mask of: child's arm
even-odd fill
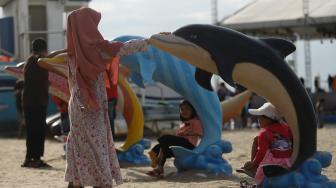
[[[192,121],[191,131],[193,134],[193,136],[197,136],[202,137],[203,133],[202,124],[201,126],[201,121],[197,119],[197,120]]]
[[[258,137],[258,150],[253,160],[253,163],[255,166],[259,166],[260,163],[263,159],[266,153],[269,148],[269,139],[267,137],[267,133],[266,131],[262,131]]]
[[[201,123],[199,120],[191,120],[193,121],[186,122],[186,125],[180,129],[179,129],[177,133],[182,135],[189,136],[196,136],[201,137],[203,134]]]

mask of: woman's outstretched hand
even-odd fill
[[[119,56],[125,56],[133,54],[137,52],[142,52],[147,50],[148,42],[148,40],[146,39],[143,39],[139,40],[132,40],[128,41],[122,46],[117,54]]]

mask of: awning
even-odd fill
[[[250,35],[259,36],[279,36],[296,38],[298,34],[301,38],[306,36],[311,39],[315,39],[332,38],[336,37],[336,0],[309,0],[308,3],[309,11],[307,16],[303,13],[304,5],[302,0],[256,0],[236,12],[232,15],[225,18],[219,22],[219,25],[237,30]]]

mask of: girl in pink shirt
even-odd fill
[[[196,112],[191,103],[184,99],[179,106],[180,110],[180,118],[182,122],[176,134],[177,135],[165,135],[161,136],[158,140],[159,144],[153,147],[149,154],[152,161],[151,167],[155,168],[151,171],[147,172],[148,175],[157,177],[161,177],[164,172],[163,168],[167,158],[174,157],[172,150],[168,147],[173,146],[181,146],[188,149],[194,149],[197,144],[198,140],[202,135],[202,128],[200,120],[199,120]]]

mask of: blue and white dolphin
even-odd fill
[[[203,136],[199,145],[193,151],[180,147],[174,147],[173,149],[176,159],[175,163],[179,169],[196,168],[208,168],[206,162],[202,163],[203,167],[192,167],[197,164],[192,164],[196,160],[198,155],[204,155],[209,147],[209,146],[217,144],[220,149],[218,156],[219,163],[213,166],[218,166],[218,170],[214,169],[213,171],[225,171],[225,173],[230,174],[232,168],[223,161],[221,156],[223,152],[231,152],[231,145],[227,142],[221,141],[222,112],[219,100],[215,92],[207,90],[200,86],[196,81],[194,76],[195,72],[195,67],[181,60],[150,45],[147,52],[138,53],[133,55],[122,57],[120,60],[121,64],[131,70],[132,74],[131,78],[137,85],[144,86],[144,82],[148,83],[159,82],[169,87],[191,102],[197,112],[202,123],[203,131]],[[113,40],[122,42],[134,39],[138,39],[142,37],[128,36],[123,36]],[[219,170],[220,162],[224,162],[226,166]]]
[[[197,67],[195,77],[199,84],[210,90],[210,79],[213,74],[218,74],[229,84],[237,83],[265,98],[276,106],[282,114],[293,132],[293,153],[291,158],[292,166],[288,171],[275,166],[264,167],[264,172],[270,179],[266,178],[264,182],[264,187],[336,187],[336,182],[329,181],[327,177],[321,175],[322,169],[330,165],[332,157],[330,153],[326,152],[316,152],[316,144],[317,124],[313,106],[309,97],[305,89],[295,74],[283,59],[295,50],[295,46],[291,42],[281,39],[274,38],[264,39],[253,38],[233,30],[217,26],[196,24],[186,26],[176,30],[172,35],[162,34],[153,35],[149,40],[151,44]],[[271,176],[277,176],[272,179]]]
[[[295,74],[286,63],[283,58],[295,50],[295,46],[291,43],[285,40],[279,39],[259,39],[253,38],[232,30],[220,27],[208,25],[188,25],[177,30],[171,35],[155,35],[149,40],[152,44],[198,67],[196,74],[196,78],[202,86],[209,89],[209,85],[212,74],[219,74],[228,84],[238,83],[264,97],[276,106],[284,116],[290,127],[293,133],[294,141],[292,160],[293,164],[293,169],[295,169],[304,161],[315,153],[316,149],[316,121],[313,106],[305,89]]]

